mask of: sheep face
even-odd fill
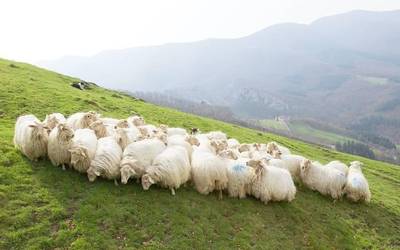
[[[86,113],[83,118],[83,122],[85,126],[86,127],[90,127],[88,126],[97,120],[97,113],[93,111],[90,111]]]
[[[139,130],[143,137],[145,138],[149,138],[150,136],[146,128],[142,127],[139,127]]]
[[[87,149],[83,147],[78,147],[80,148],[70,149],[69,151],[71,154],[71,164],[75,166],[77,164],[80,162],[82,162],[88,158]]]
[[[51,131],[49,127],[43,125],[43,124],[36,122],[35,123],[28,126],[32,129],[31,138],[34,140],[43,141],[47,142],[48,140],[48,136],[50,132]]]
[[[117,123],[116,128],[129,128],[129,124],[127,120],[126,119],[122,119],[124,120],[121,120]]]
[[[74,136],[74,132],[70,127],[65,124],[61,124],[63,123],[57,125],[58,130],[58,134],[59,138],[63,141],[67,141],[67,142],[71,140]]]
[[[161,141],[166,145],[167,145],[168,138],[166,134],[162,132],[157,132],[155,136],[157,138]]]
[[[301,172],[305,172],[310,168],[312,164],[310,160],[306,159],[304,159],[301,164]]]
[[[281,156],[282,154],[280,150],[274,150],[272,153],[272,157],[275,159],[281,159]]]
[[[264,164],[262,160],[250,160],[245,164],[248,166],[252,167],[254,169],[256,177],[257,176],[261,176],[262,171],[264,168]]]
[[[138,165],[138,161],[135,159],[131,157],[127,157],[122,160],[120,165],[121,169],[120,168],[121,176],[121,183],[126,184],[131,176],[136,177],[138,176],[135,170],[135,168],[138,168],[137,163]]]
[[[167,133],[168,129],[168,126],[164,124],[161,124],[159,127],[162,132]]]
[[[101,175],[100,171],[94,167],[90,166],[88,170],[87,171],[87,175],[90,182],[94,182],[95,181],[97,177]]]
[[[249,144],[241,144],[238,149],[240,153],[247,151],[251,151],[249,150],[251,149]]]
[[[90,124],[89,127],[91,129],[95,132],[97,138],[107,137],[107,130],[103,122],[99,120]]]
[[[266,147],[267,151],[267,153],[272,154],[274,150],[275,151],[278,150],[278,145],[274,142],[269,142]]]
[[[135,126],[141,126],[145,125],[145,123],[144,119],[140,116],[132,116],[134,117],[130,117],[130,118],[132,122]]]
[[[46,126],[50,128],[51,129],[55,128],[57,126],[58,122],[57,118],[54,116],[50,116],[50,118],[47,114],[45,119],[47,122],[46,121]]]
[[[146,174],[142,176],[142,186],[144,190],[148,190],[149,189],[151,185],[155,183],[154,179],[148,174]]]
[[[228,145],[226,140],[211,140],[210,145],[215,149],[217,154],[226,149],[227,149]]]
[[[228,149],[225,150],[220,153],[219,154],[220,157],[230,159],[236,160],[238,159],[237,155],[232,151],[234,150]]]
[[[187,135],[185,139],[186,141],[187,142],[193,146],[193,145],[197,146],[201,145],[200,144],[199,140],[194,136],[190,135],[188,137]]]

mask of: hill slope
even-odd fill
[[[175,249],[190,248],[249,248],[257,246],[261,248],[281,247],[288,248],[301,247],[324,248],[400,248],[400,169],[392,165],[343,154],[269,134],[261,134],[256,131],[155,106],[100,88],[84,91],[70,87],[72,78],[25,64],[0,59],[0,248],[4,249],[103,248],[111,249],[149,247],[156,248],[167,247]],[[300,186],[296,199],[291,203],[273,203],[266,205],[252,198],[241,200],[226,198],[219,202],[216,195],[202,196],[189,187],[179,189],[175,198],[167,190],[154,187],[145,192],[136,182],[115,187],[113,182],[101,180],[89,184],[85,175],[69,170],[65,171],[54,167],[47,161],[31,163],[12,147],[13,124],[18,115],[32,112],[42,118],[48,113],[57,111],[67,114],[82,110],[95,110],[108,116],[125,117],[134,112],[140,112],[149,123],[164,123],[171,126],[198,127],[204,131],[219,129],[244,142],[264,142],[275,139],[295,152],[323,162],[338,159],[344,161],[361,160],[366,163],[364,172],[370,183],[373,198],[370,204],[352,204],[345,200],[334,203],[329,199]]]
[[[92,57],[71,57],[46,63],[44,65],[59,72],[81,77],[98,82],[108,87],[133,91],[163,91],[176,96],[198,101],[205,100],[210,103],[229,106],[239,116],[264,119],[279,115],[301,118],[310,118],[326,121],[342,128],[348,128],[358,121],[372,133],[378,132],[400,144],[400,133],[395,122],[400,123],[400,50],[396,44],[400,44],[400,11],[371,12],[367,11],[353,11],[348,13],[321,18],[308,25],[290,23],[274,25],[246,37],[235,39],[213,39],[191,43],[176,44],[148,47],[141,47],[102,52]],[[361,118],[378,115],[378,123],[371,124]]]

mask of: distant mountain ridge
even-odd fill
[[[212,104],[229,106],[238,116],[262,119],[282,115],[298,118],[312,118],[331,123],[344,128],[352,128],[357,124],[370,120],[368,117],[381,117],[382,121],[400,119],[400,20],[400,11],[371,12],[367,11],[353,11],[348,13],[321,18],[309,25],[288,23],[275,25],[245,37],[237,39],[213,39],[190,43],[172,44],[102,52],[92,57],[70,57],[59,60],[42,63],[45,67],[96,82],[106,87],[134,91],[158,91],[194,101],[206,101]],[[386,122],[384,127],[375,121],[370,131],[379,128],[382,134],[400,144],[400,130]]]

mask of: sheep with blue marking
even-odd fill
[[[364,176],[362,172],[362,165],[364,164],[358,161],[354,161],[350,163],[350,165],[347,178],[346,185],[345,189],[346,197],[352,201],[357,202],[361,201],[370,202],[371,197],[371,193],[369,189],[369,185],[368,182]]]

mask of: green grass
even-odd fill
[[[192,249],[305,248],[330,249],[400,248],[400,169],[396,166],[344,154],[270,134],[260,133],[256,131],[152,105],[100,88],[82,92],[70,86],[72,78],[24,64],[0,59],[0,249],[86,249],[149,248]],[[300,186],[295,200],[291,203],[273,203],[266,205],[252,198],[241,200],[226,198],[219,202],[216,194],[205,196],[198,194],[190,187],[180,188],[174,198],[168,190],[154,187],[144,192],[136,182],[116,187],[112,181],[99,180],[90,184],[85,176],[71,170],[64,171],[51,165],[47,160],[33,163],[13,148],[12,139],[15,120],[21,114],[32,113],[43,119],[45,114],[58,111],[67,114],[83,110],[95,110],[112,117],[126,117],[134,112],[141,113],[149,123],[160,123],[188,128],[194,126],[204,131],[213,130],[222,130],[244,142],[264,142],[275,140],[288,147],[296,153],[324,162],[337,159],[347,162],[360,159],[366,164],[364,171],[369,181],[373,196],[371,204],[353,204],[345,200],[335,203],[330,199]]]
[[[303,122],[294,122],[289,124],[289,126],[293,134],[303,136],[309,136],[317,139],[325,143],[335,144],[336,142],[357,141],[357,140],[330,132],[321,130],[314,128],[307,124]]]
[[[282,121],[278,121],[274,119],[263,119],[265,120],[260,120],[260,124],[265,127],[267,128],[271,128],[273,129],[287,131],[287,127],[286,126]]]

